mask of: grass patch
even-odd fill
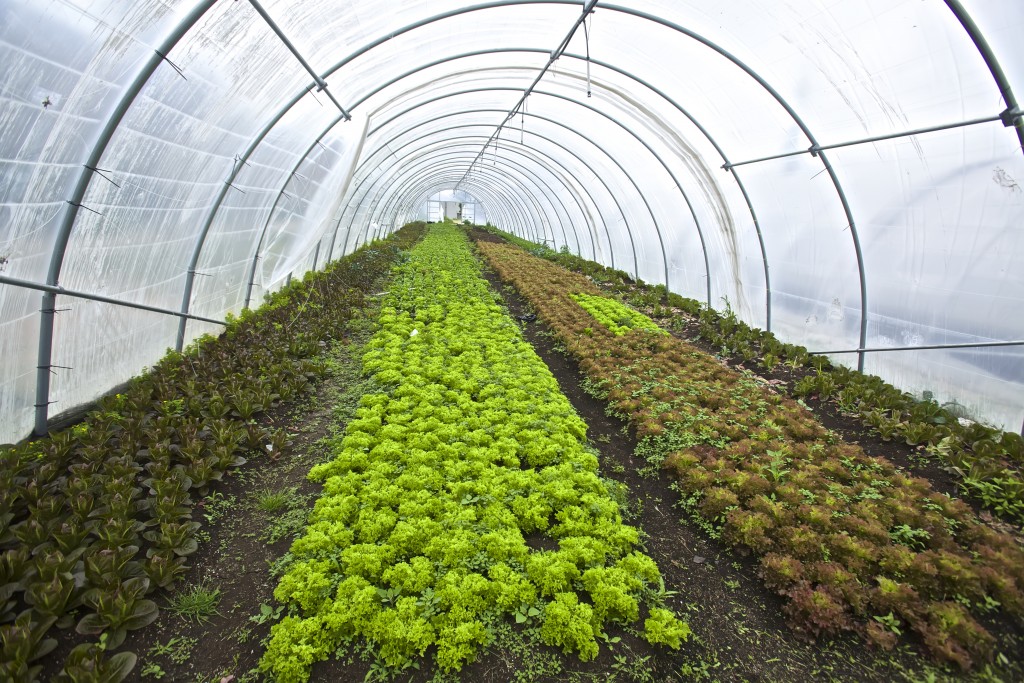
[[[276,491],[270,489],[266,489],[256,493],[256,507],[263,512],[274,513],[284,510],[288,508],[292,499],[295,496],[296,490],[294,487],[289,489],[284,489]]]
[[[219,615],[217,608],[221,599],[221,591],[219,587],[211,586],[204,581],[184,588],[173,595],[167,608],[171,612],[189,621],[193,621],[197,623],[206,623],[213,615]]]

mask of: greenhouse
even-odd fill
[[[0,680],[21,681],[795,681],[1024,681],[1024,107],[1024,4],[1010,0],[891,1],[517,0],[379,2],[375,0],[0,0]]]

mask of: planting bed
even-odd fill
[[[483,239],[479,248],[491,264],[526,297],[587,375],[590,392],[609,401],[609,410],[628,419],[641,439],[637,452],[675,474],[681,512],[710,536],[761,555],[759,572],[768,586],[787,598],[785,607],[794,628],[812,635],[841,630],[856,631],[881,648],[893,647],[904,623],[914,630],[934,656],[970,669],[973,660],[989,661],[996,639],[972,617],[1000,611],[1018,626],[1022,610],[1022,551],[1016,539],[983,525],[964,502],[933,492],[929,481],[906,476],[885,459],[873,458],[824,429],[803,407],[766,388],[752,376],[733,372],[704,352],[642,324],[614,323],[577,305],[582,296],[591,301],[601,292],[592,281],[516,248]]]
[[[173,355],[66,434],[3,452],[14,473],[3,550],[2,680],[321,681],[845,681],[1022,680],[1021,618],[1024,559],[1005,505],[1001,522],[956,499],[964,483],[915,451],[873,438],[840,413],[822,414],[831,431],[781,390],[837,370],[771,363],[767,381],[710,355],[730,345],[721,329],[734,324],[676,297],[585,261],[531,247],[541,260],[480,229],[470,231],[493,270],[484,268],[456,227],[414,225],[300,282],[182,357]],[[961,455],[996,452],[949,427],[942,438],[959,439]],[[98,599],[105,589],[127,610],[120,625]],[[763,363],[739,343],[732,365]],[[52,626],[42,597],[65,600]],[[48,518],[36,499],[50,500],[66,517]],[[687,331],[709,335],[693,347],[675,337]],[[86,497],[94,497],[93,512],[67,517]],[[84,551],[59,547],[76,528]],[[827,407],[832,399],[815,391],[807,404]],[[1013,444],[987,432],[981,438],[1012,450]],[[153,521],[158,508],[176,520]],[[585,278],[551,262],[586,271]]]

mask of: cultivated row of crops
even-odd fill
[[[676,476],[682,512],[712,536],[758,554],[765,583],[787,598],[793,626],[814,635],[852,629],[882,647],[892,647],[906,623],[936,656],[966,667],[992,656],[995,639],[974,617],[1000,610],[1019,616],[1024,612],[1024,553],[1011,537],[984,526],[965,503],[934,491],[926,480],[909,477],[884,459],[874,458],[825,430],[806,409],[683,342],[611,312],[608,306],[581,308],[578,301],[592,301],[601,293],[590,280],[509,245],[481,242],[478,246],[490,264],[533,305],[614,412],[629,420],[642,440],[638,451]]]
[[[641,618],[641,599],[660,579],[655,562],[637,550],[638,531],[622,522],[619,506],[597,471],[597,459],[584,445],[586,429],[546,367],[493,297],[463,234],[451,226],[435,226],[397,270],[380,312],[379,330],[369,343],[363,366],[383,388],[363,397],[357,414],[335,446],[336,457],[310,474],[325,485],[304,533],[290,548],[294,559],[274,593],[293,613],[276,625],[262,665],[280,681],[305,681],[313,664],[356,636],[369,640],[387,666],[400,670],[433,647],[438,668],[457,671],[492,640],[492,625],[505,618],[538,626],[541,641],[590,660],[598,654],[598,639],[608,621],[631,623]],[[644,607],[644,633],[649,642],[678,647],[689,628],[651,598]]]
[[[354,311],[360,310],[373,282],[388,272],[403,246],[418,239],[422,224],[353,254],[271,296],[257,314],[248,310],[241,320],[233,320],[222,337],[203,336],[182,354],[171,352],[150,371],[132,380],[122,392],[102,398],[82,422],[53,436],[0,451],[0,680],[35,681],[47,661],[60,680],[117,682],[127,676],[137,661],[134,652],[117,652],[128,632],[150,625],[159,616],[154,594],[172,587],[186,572],[188,557],[197,551],[200,522],[194,518],[195,504],[228,473],[253,457],[280,457],[289,443],[288,433],[258,425],[257,418],[273,406],[301,395],[323,370],[321,341],[336,336]],[[56,660],[57,637],[78,642],[61,662]]]

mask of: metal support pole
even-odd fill
[[[632,233],[628,220],[617,198],[600,175],[579,155],[566,146],[535,131],[527,131],[532,135],[558,147],[574,158],[590,171],[606,191],[620,213],[632,244]],[[464,114],[498,112],[502,110],[490,109],[470,109],[451,113],[424,120],[404,130],[380,145],[370,158],[378,151],[385,149],[390,150],[393,142],[409,132],[427,124]],[[479,127],[476,123],[450,126],[434,130],[415,138],[392,150],[392,154],[425,138],[444,132]],[[583,138],[611,159],[612,157],[601,147],[571,128],[553,119],[535,114],[526,115],[549,122]],[[597,213],[601,220],[609,246],[609,251],[611,258],[611,267],[615,268],[614,251],[611,247],[611,236],[604,216],[598,209]],[[599,206],[591,193],[581,181],[580,186],[590,199],[595,208]],[[552,156],[545,156],[572,176],[567,167]],[[594,236],[591,234],[592,254],[596,262],[596,246]],[[536,148],[529,148],[539,153]]]
[[[604,9],[620,12],[653,22],[680,33],[704,45],[730,61],[748,75],[776,100],[800,129],[813,147],[821,147],[810,129],[785,98],[779,93],[756,71],[739,58],[707,38],[679,24],[646,12],[615,5],[602,5]],[[824,151],[820,151],[818,156],[827,172],[834,187],[847,220],[845,228],[849,228],[854,248],[860,287],[861,307],[859,341],[858,346],[862,348],[866,347],[868,316],[868,300],[864,259],[858,231],[853,214],[841,182]],[[858,371],[863,372],[865,357],[861,352],[858,358]]]
[[[534,93],[557,98],[587,109],[609,120],[643,145],[655,158],[673,180],[684,199],[694,220],[703,251],[707,277],[708,303],[710,308],[710,283],[709,262],[706,246],[700,225],[689,199],[675,175],[648,143],[635,132],[616,118],[601,110],[567,96],[545,91],[535,90]],[[421,102],[395,115],[387,121],[375,127],[368,136],[393,120],[411,110],[432,102],[460,95],[518,89],[502,87],[476,88],[448,93]],[[642,192],[640,196],[651,214],[654,227],[660,245],[663,258],[665,287],[670,289],[667,255],[660,227],[654,213]]]
[[[504,187],[494,185],[485,174],[472,181],[474,185],[474,193],[479,195],[498,208],[496,212],[495,218],[505,222],[508,231],[518,235],[525,234],[526,219],[520,207],[513,201],[502,194]],[[428,191],[431,195],[435,190],[448,188],[460,175],[461,170],[455,169],[432,176],[429,180],[418,180],[414,179],[409,182],[420,182],[420,194]],[[505,202],[497,201],[498,197],[503,198]]]
[[[839,350],[817,351],[807,351],[811,355],[820,355],[879,352],[898,351],[908,351],[954,349],[962,349],[1000,347],[1024,346],[1024,340],[1012,341],[977,342],[969,343],[941,344],[911,346],[864,348]]]
[[[371,211],[366,227],[373,223],[373,219],[376,212],[376,206],[387,191],[397,183],[404,182],[398,179],[408,175],[413,174],[425,165],[435,164],[437,159],[427,158],[411,164],[404,164],[402,170],[391,180],[388,187],[379,189],[373,203],[374,207]],[[528,189],[522,180],[517,177],[501,173],[485,166],[481,168],[481,172],[493,174],[496,182],[515,182],[525,197],[535,204],[535,210],[538,216],[543,216],[545,212],[541,208],[537,199]],[[531,182],[536,189],[536,193],[542,193],[542,185],[537,181],[531,178],[527,172],[517,168],[516,171]],[[451,165],[461,167],[464,162],[457,159],[450,160]],[[554,212],[558,213],[550,198],[545,197]]]
[[[309,64],[279,26],[257,0],[249,0],[249,2],[304,68],[313,78],[316,83],[318,92],[322,90],[339,110],[346,121],[351,120],[351,116],[329,91],[326,81]]]
[[[93,169],[99,168],[101,159],[124,116],[152,75],[185,34],[192,28],[213,5],[216,0],[201,0],[181,21],[164,40],[127,87],[118,103],[102,128],[81,170],[55,238],[46,280],[46,285],[58,286],[65,255],[78,211],[93,176]],[[50,370],[52,363],[52,354],[56,292],[45,292],[42,297],[39,335],[37,351],[37,365],[34,434],[41,436],[46,435],[50,401]]]
[[[499,176],[492,171],[485,170],[479,178],[473,181],[474,185],[483,190],[482,195],[492,203],[505,204],[510,216],[515,216],[515,222],[525,231],[530,221],[518,198],[506,195],[508,185],[516,185],[521,192],[526,189],[519,185],[520,181]],[[452,160],[436,168],[429,178],[413,177],[401,182],[402,188],[399,195],[410,194],[403,188],[419,186],[418,192],[423,193],[448,188],[461,172],[465,163]],[[500,202],[495,198],[501,198],[505,202]],[[487,193],[492,193],[492,197],[488,198]]]
[[[200,231],[186,272],[186,279],[182,297],[181,311],[185,314],[189,312],[196,268],[212,224],[228,191],[241,169],[264,139],[274,127],[285,115],[307,92],[304,91],[294,97],[276,113],[252,141],[244,152],[236,161],[229,176],[215,199]],[[179,351],[183,348],[186,329],[187,318],[182,318],[177,333],[175,348]]]
[[[511,215],[516,216],[518,221],[524,226],[530,224],[519,202],[507,197],[506,202]],[[439,183],[438,181],[442,176],[435,173],[428,180],[424,181],[424,187],[432,185],[438,189],[442,189],[449,187],[454,178],[446,182]],[[485,187],[490,187],[496,196],[504,197],[504,186],[499,186],[491,185],[490,181],[485,182],[482,178],[474,181],[478,186]],[[413,180],[409,182],[415,182],[414,178]]]
[[[368,158],[361,163],[360,169],[369,167],[376,169],[376,165],[370,166],[374,158],[379,152],[384,150],[384,146],[380,147],[370,154]],[[351,197],[355,197],[364,184],[371,176],[367,175],[360,181]],[[355,218],[355,213],[358,209],[357,208],[353,210],[352,220],[350,220],[348,229],[346,233],[346,240]],[[355,204],[356,207],[360,206],[365,200],[365,194],[363,198]],[[380,182],[383,178],[383,176],[378,176],[374,181],[374,183]],[[541,215],[538,215],[537,222],[541,221],[545,218]],[[549,159],[554,163],[559,163],[550,157],[545,155],[544,157]],[[350,199],[346,208],[353,205],[352,199]],[[392,157],[398,151],[396,150],[392,150]],[[534,150],[538,154],[541,152]],[[371,133],[368,133],[368,138]],[[357,174],[359,171],[357,168]]]
[[[720,155],[725,165],[730,167],[730,162],[725,152],[709,132],[693,115],[660,89],[629,71],[609,63],[586,56],[563,52],[562,56],[594,64],[615,72],[647,88],[662,98],[688,119],[712,145]],[[355,108],[385,89],[401,81],[426,69],[452,61],[479,56],[509,52],[536,53],[546,54],[546,50],[519,47],[507,48],[502,47],[472,51],[444,57],[418,66],[383,83],[364,95],[351,106]],[[752,219],[762,258],[765,281],[766,330],[770,332],[772,328],[772,307],[771,286],[767,254],[761,227],[751,200],[738,173],[733,170],[733,177],[743,197]],[[614,250],[610,250],[611,267],[615,269],[614,260]],[[611,243],[609,234],[608,241],[610,247]],[[593,260],[597,260],[595,252]]]
[[[356,242],[358,244],[365,239],[365,234],[373,223],[378,209],[381,202],[385,200],[385,193],[388,188],[376,188],[372,185],[367,194],[368,197],[372,191],[373,197],[369,204],[369,208],[367,212],[367,217],[364,225],[360,230]],[[520,190],[529,202],[533,204],[533,209],[537,216],[545,215],[536,199],[531,195],[518,179],[513,180],[506,178],[505,182],[513,182]],[[525,220],[525,208],[519,207],[524,213],[524,223],[529,225],[529,222]],[[393,198],[389,198],[385,203],[385,207],[389,206]],[[454,161],[451,163],[455,164],[458,162]],[[415,181],[414,177],[410,182]],[[431,170],[436,172],[436,168]],[[408,169],[403,169],[403,172]]]
[[[578,155],[565,146],[552,139],[531,130],[532,135],[539,137],[561,148],[573,156],[592,172],[606,190],[622,216],[632,249],[634,266],[634,276],[638,273],[637,253],[633,233],[628,220],[614,192],[610,189],[601,176],[597,173]],[[634,188],[641,200],[646,204],[646,200],[630,173],[603,147],[565,124],[550,118],[527,112],[528,116],[549,122],[581,138],[598,149],[602,153],[615,165]],[[503,110],[485,109],[475,109],[448,114],[425,120],[399,133],[380,145],[368,158],[364,163],[369,164],[375,155],[382,150],[390,150],[390,145],[399,137],[412,130],[428,123],[464,113],[499,112]],[[473,124],[466,124],[461,126],[453,126],[428,133],[407,143],[403,147],[437,133],[471,127],[478,127]],[[611,267],[615,269],[614,249],[612,248],[611,237],[606,224],[605,229],[611,257]],[[442,98],[433,98],[397,114],[395,118],[434,101]],[[371,134],[391,121],[389,120],[376,128]],[[656,219],[651,211],[652,221]]]
[[[552,175],[556,177],[566,190],[579,211],[582,218],[586,221],[587,212],[577,190],[569,182],[566,176],[561,176],[552,168],[547,167],[544,161],[534,156],[540,154],[536,149],[527,147],[520,151],[517,144],[513,144],[513,148],[509,148],[508,152],[521,156],[539,165]],[[530,183],[535,185],[554,210],[559,224],[562,229],[562,235],[563,243],[568,247],[568,235],[565,230],[565,226],[558,214],[557,206],[544,194],[543,187],[539,184],[540,178],[535,172],[528,175]],[[580,236],[563,202],[559,199],[558,203],[567,219],[577,248],[577,255],[580,255]],[[526,167],[515,163],[510,160],[504,160],[517,167],[517,172],[525,174]],[[445,148],[446,152],[465,145],[460,144]],[[551,161],[565,170],[558,162],[549,157],[544,158]],[[425,152],[424,155],[430,154],[433,152]],[[434,157],[435,161],[441,157]],[[423,156],[419,154],[416,158]]]
[[[532,155],[542,154],[539,150],[511,141],[507,141],[509,144],[508,151],[521,155],[538,164],[548,172],[555,176],[570,194],[576,204],[581,216],[585,221],[588,213],[584,208],[576,189],[567,181],[572,175],[570,171],[556,159],[548,155],[543,155],[545,160],[539,159]],[[408,163],[407,159],[413,154],[398,158],[397,153],[411,142],[392,150],[392,156],[396,159],[396,163]],[[567,217],[575,238],[577,247],[577,255],[581,257],[579,236],[571,219],[566,211]],[[551,162],[564,171],[565,175],[560,177],[555,174],[554,168],[546,168],[544,160]],[[585,187],[580,183],[582,190],[589,198],[591,203],[596,207],[593,197]],[[459,140],[469,140],[478,136],[464,136]],[[568,243],[567,236],[562,225],[564,243]],[[454,147],[445,147],[446,152]],[[431,131],[435,134],[442,131]],[[460,143],[456,147],[465,146]]]
[[[226,321],[199,316],[191,315],[168,309],[119,299],[91,293],[68,289],[58,285],[57,286],[0,275],[0,284],[35,290],[57,295],[69,296],[75,298],[104,303],[151,312],[180,317],[184,316],[190,319],[215,324],[226,325]]]

